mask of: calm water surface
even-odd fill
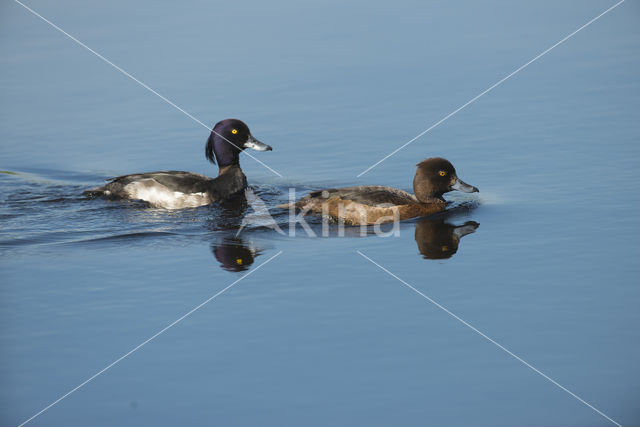
[[[244,215],[253,211],[243,198],[202,208],[171,211],[153,209],[142,203],[87,200],[80,192],[119,174],[167,169],[217,174],[202,154],[208,131],[11,1],[0,6],[0,309],[0,415],[2,426],[21,423],[246,273],[251,275],[29,423],[33,425],[291,425],[601,426],[614,424],[528,368],[359,255],[358,250],[510,350],[624,426],[640,425],[640,342],[639,338],[640,176],[640,4],[629,0],[361,178],[360,172],[611,6],[614,2],[400,2],[375,6],[368,2],[276,2],[104,3],[36,1],[28,5],[209,125],[229,116],[245,120],[255,136],[274,147],[273,153],[251,153],[280,173],[280,178],[245,155],[240,161],[254,191],[270,208],[287,201],[290,186],[301,194],[327,185],[382,184],[410,190],[416,162],[435,155],[451,159],[463,180],[480,188],[479,195],[450,194],[454,209],[444,216],[401,223],[399,237],[360,236],[353,229],[344,237],[310,238],[299,226],[295,238],[252,225],[235,236]],[[454,227],[464,225],[475,232],[455,240]],[[286,230],[289,219],[281,212],[273,217]],[[320,232],[320,220],[313,219],[311,229]]]

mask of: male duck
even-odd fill
[[[413,181],[414,195],[402,190],[383,186],[358,186],[320,190],[312,192],[291,205],[279,205],[283,207],[295,208],[305,213],[310,212],[322,215],[349,225],[368,225],[389,222],[434,214],[446,210],[446,201],[441,197],[444,193],[454,190],[470,193],[480,191],[475,187],[467,184],[458,178],[454,167],[448,160],[438,157],[426,159],[417,165],[417,171]]]
[[[215,164],[217,159],[219,170],[218,177],[212,178],[195,173],[178,171],[163,171],[126,175],[110,179],[108,184],[97,188],[85,191],[85,195],[95,197],[99,196],[116,199],[134,199],[146,201],[155,207],[173,209],[202,206],[222,200],[247,188],[247,180],[239,165],[239,155],[242,150],[249,148],[259,151],[271,151],[271,147],[259,141],[252,136],[246,124],[236,119],[227,119],[216,123],[209,137],[205,149],[206,159]]]

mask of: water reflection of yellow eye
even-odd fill
[[[232,129],[232,134],[237,134],[238,132],[238,130],[236,129]]]
[[[446,246],[442,246],[441,250],[443,251],[441,252],[445,252],[448,251],[448,246],[444,245]]]
[[[243,264],[243,260],[241,258],[237,258],[239,259],[236,259],[236,263],[239,265],[242,265]]]
[[[444,171],[439,171],[439,175],[443,177],[447,175],[448,174]]]

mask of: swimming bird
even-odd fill
[[[457,190],[468,193],[479,192],[478,188],[467,184],[458,178],[456,171],[452,164],[444,158],[435,157],[424,160],[417,165],[417,169],[413,182],[414,195],[402,190],[384,186],[357,186],[341,188],[334,188],[315,191],[308,194],[295,203],[279,205],[279,207],[299,210],[304,214],[309,212],[322,215],[349,225],[370,225],[431,215],[445,210],[447,203],[442,196],[446,192]]]
[[[126,175],[108,179],[109,183],[103,186],[85,191],[84,194],[91,197],[103,197],[113,199],[134,199],[146,201],[154,207],[173,209],[202,206],[225,199],[247,188],[247,180],[239,165],[239,155],[246,147],[259,151],[271,151],[273,148],[255,139],[245,123],[236,119],[225,119],[215,125],[207,141],[205,148],[206,158],[213,163],[218,163],[220,173],[214,178],[192,172],[174,171],[163,171]]]

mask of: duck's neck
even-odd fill
[[[220,166],[218,176],[228,173],[240,168],[239,164],[229,164],[231,165]]]
[[[208,191],[212,196],[214,201],[221,200],[226,198],[245,189],[247,186],[247,179],[238,164],[221,166],[219,172],[219,176],[208,181],[209,188]]]
[[[424,204],[430,204],[445,203],[444,198],[440,195],[435,194],[427,187],[423,185],[417,185],[417,180],[414,180],[414,196],[419,203]]]
[[[425,196],[418,198],[416,197],[419,203],[424,204],[446,204],[446,201],[441,197],[423,197]]]

